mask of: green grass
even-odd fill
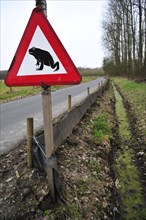
[[[75,204],[68,204],[67,207],[68,219],[74,220],[78,220],[82,219],[79,207]]]
[[[116,113],[119,125],[120,148],[117,150],[116,165],[115,167],[118,174],[120,186],[119,191],[120,196],[121,194],[122,203],[121,205],[122,209],[126,211],[126,216],[123,218],[127,220],[132,219],[145,219],[144,216],[146,216],[146,211],[143,204],[144,204],[144,200],[141,183],[140,184],[139,178],[139,174],[138,170],[133,161],[134,159],[133,146],[131,145],[131,141],[132,137],[129,126],[126,110],[124,107],[123,100],[121,96],[114,86],[115,97],[116,101]],[[127,83],[126,85],[128,89],[133,90],[135,87],[133,83],[129,84]]]
[[[1,80],[0,83],[0,100],[1,102],[6,101],[14,100],[15,99],[20,98],[34,94],[36,94],[40,92],[40,87],[14,87],[10,88],[5,85],[4,81]]]
[[[51,220],[60,219],[64,219],[64,215],[65,217],[66,215],[67,219],[74,220],[81,220],[82,218],[81,214],[80,209],[77,204],[74,203],[63,205],[61,207],[61,204],[59,208],[59,206],[54,207],[55,209],[54,213],[52,210],[48,209],[44,211],[44,216],[48,216],[48,219]]]
[[[97,76],[82,76],[82,83],[84,83],[97,79]]]
[[[13,100],[22,98],[27,96],[34,95],[41,93],[42,89],[40,86],[30,86],[14,87],[7,87],[2,79],[1,81],[0,79],[0,100],[1,102],[5,102]],[[52,90],[57,90],[61,88],[62,87],[64,86],[52,86]]]
[[[102,115],[101,115],[93,121],[93,135],[95,139],[102,140],[108,139],[112,136],[111,131],[111,129],[108,123],[107,122],[107,117],[109,117],[105,114],[104,114]]]
[[[134,114],[137,119],[137,123],[138,121],[140,131],[145,135],[146,135],[146,97],[146,84],[144,83],[138,83],[134,81],[130,80],[126,79],[128,78],[113,77],[112,79],[114,82],[119,88],[121,93],[124,97],[125,100],[128,101]]]
[[[40,86],[31,86],[15,87],[11,87],[11,88],[6,86],[3,80],[0,80],[0,102],[7,102],[13,100],[22,98],[27,96],[34,95],[41,93],[41,89],[42,90]],[[97,76],[83,76],[82,79],[82,83],[84,83],[88,82],[97,78]],[[64,87],[66,86],[53,86],[51,87],[53,91]]]

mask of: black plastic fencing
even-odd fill
[[[71,111],[64,114],[64,115],[59,122],[56,123],[53,128],[54,138],[54,145],[55,151],[59,145],[60,146],[63,142],[72,132],[74,128],[78,123],[84,115],[86,112],[92,105],[101,94],[104,89],[105,89],[108,82],[108,80],[106,79],[100,88],[94,93],[90,95],[81,103],[77,106],[74,107]],[[44,133],[42,133],[42,134],[36,137],[37,141],[43,145],[45,145],[44,142]]]
[[[52,152],[52,154],[48,159],[45,154],[44,133],[40,135],[33,138],[33,145],[32,149],[33,165],[41,171],[46,171],[46,168],[49,167],[53,169],[53,173],[54,191],[54,195],[55,201],[59,202],[64,203],[64,200],[61,194],[61,185],[58,168],[57,164],[57,160],[55,155],[55,151],[65,140],[72,132],[74,128],[79,122],[86,112],[89,109],[99,96],[101,96],[107,85],[108,81],[107,79],[106,79],[100,88],[94,93],[88,96],[80,105],[76,106],[69,112],[65,113],[63,117],[55,124],[53,128],[54,142],[54,152]]]

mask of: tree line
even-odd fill
[[[103,21],[103,29],[104,33],[103,38],[104,46],[107,50],[109,55],[103,59],[103,67],[106,73],[107,74],[127,76],[129,77],[146,78],[146,0],[109,0],[108,10],[105,17]]]

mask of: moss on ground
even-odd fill
[[[131,143],[132,136],[130,130],[128,120],[126,113],[126,111],[123,104],[123,99],[114,86],[115,97],[116,101],[116,113],[119,124],[120,147],[117,151],[117,159],[115,167],[118,174],[119,180],[119,185],[118,189],[121,199],[121,211],[122,219],[130,220],[134,219],[138,220],[139,219],[146,219],[146,211],[144,203],[143,189],[139,178],[140,175],[135,163],[133,162],[134,160],[134,155]]]
[[[114,82],[118,87],[120,91],[120,92],[124,98],[125,103],[128,105],[129,111],[133,112],[132,113],[131,115],[132,119],[134,119],[137,132],[141,135],[140,136],[146,137],[146,83],[139,83],[132,80],[128,80],[127,78],[113,77],[115,78],[112,78]]]

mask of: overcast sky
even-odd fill
[[[105,8],[107,7],[108,1],[106,0],[96,0],[92,1],[76,0],[71,1],[69,0],[61,1],[63,0],[48,0],[47,3],[47,11],[48,19],[70,56],[73,61],[77,67],[90,67],[92,68],[101,66],[104,55],[105,57],[104,50],[102,44],[102,20],[105,15]],[[1,15],[1,21],[0,53],[0,70],[7,70],[9,67],[20,41],[30,16],[32,11],[35,6],[35,0],[15,0],[17,1],[9,0],[0,0],[1,8],[0,17]]]

